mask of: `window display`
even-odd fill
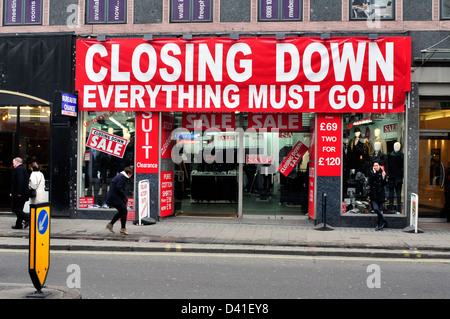
[[[373,167],[373,162],[378,162],[381,168],[386,174],[387,183],[385,187],[386,200],[383,206],[383,214],[404,214],[404,156],[403,152],[404,122],[404,114],[392,113],[388,114],[379,113],[375,114],[343,114],[344,123],[343,144],[343,214],[372,214],[374,211],[370,196],[369,174]]]
[[[109,207],[105,202],[111,179],[128,166],[134,167],[134,118],[133,113],[125,112],[83,112],[83,126],[81,140],[81,180],[79,194],[79,208],[93,208],[97,209],[102,208],[108,209]],[[134,178],[128,180],[127,195],[129,199],[134,199]],[[134,201],[130,200],[130,205]]]

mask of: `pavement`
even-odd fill
[[[119,235],[120,221],[115,224],[115,234],[105,229],[108,220],[52,218],[50,228],[50,250],[146,252],[173,252],[273,254],[316,256],[337,256],[373,258],[450,259],[450,223],[421,222],[419,218],[419,228],[423,233],[412,233],[397,229],[386,228],[378,232],[373,228],[335,227],[331,230],[318,230],[313,221],[306,217],[269,219],[260,217],[256,218],[174,217],[163,219],[156,224],[143,226],[135,225],[131,221],[127,221],[127,229],[130,235],[125,236]],[[11,230],[16,218],[11,214],[1,214],[0,219],[0,249],[29,249],[29,230]],[[29,294],[30,289],[22,287],[7,287],[0,282],[0,298],[23,298],[25,289]],[[53,293],[49,298],[82,298],[75,290],[62,287],[48,287]]]

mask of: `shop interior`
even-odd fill
[[[372,168],[372,162],[375,160],[379,161],[381,167],[387,174],[387,183],[385,187],[386,201],[383,208],[383,214],[405,214],[404,184],[404,123],[404,113],[378,113],[376,114],[343,114],[343,121],[344,132],[343,137],[343,192],[342,213],[349,215],[372,214],[373,212],[369,196],[370,188],[368,181],[369,172]]]
[[[242,212],[244,216],[255,215],[282,216],[306,216],[308,207],[308,173],[309,151],[305,153],[293,170],[286,177],[276,169],[296,143],[300,141],[310,147],[310,114],[304,114],[302,120],[301,131],[289,132],[270,131],[264,130],[259,131],[249,130],[248,123],[248,113],[236,113],[234,121],[237,126],[242,125],[241,136],[237,129],[229,130],[190,131],[177,137],[175,143],[184,145],[183,154],[185,160],[176,167],[174,177],[175,215],[180,216],[209,216],[236,217],[238,214],[239,188],[242,192]],[[183,127],[182,113],[176,113],[175,118],[175,127]],[[242,176],[238,175],[242,164]]]

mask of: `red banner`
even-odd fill
[[[303,155],[308,151],[308,147],[305,145],[300,141],[297,142],[297,143],[290,152],[284,159],[278,168],[278,171],[287,177],[293,169],[299,162]]]
[[[410,91],[411,39],[407,37],[382,37],[372,41],[367,38],[334,38],[328,39],[295,37],[279,40],[268,38],[242,38],[236,41],[228,38],[195,38],[189,41],[179,38],[155,39],[149,42],[139,38],[129,39],[111,39],[101,42],[89,39],[77,39],[76,60],[76,89],[79,95],[80,110],[152,111],[227,112],[305,112],[328,113],[385,113],[404,112],[405,92]]]
[[[94,128],[91,128],[88,140],[86,146],[100,151],[117,157],[122,158],[124,155],[128,140],[124,138],[111,134],[102,131]]]

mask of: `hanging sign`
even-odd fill
[[[123,158],[128,141],[127,139],[111,134],[102,131],[91,127],[91,129],[88,140],[86,146],[117,157]]]
[[[142,39],[109,39],[101,42],[91,39],[77,39],[76,60],[76,89],[79,94],[80,111],[157,111],[212,112],[252,112],[379,113],[389,113],[404,112],[405,94],[411,89],[411,37],[381,37],[372,41],[365,37],[332,38],[325,40],[319,38],[295,37],[278,40],[274,37],[242,38],[238,41],[222,37],[218,38],[195,38],[189,41],[179,38],[159,38],[149,42]]]
[[[308,147],[300,141],[298,141],[291,151],[284,159],[280,165],[279,164],[278,170],[280,173],[287,177],[299,162],[300,160],[308,150]]]

